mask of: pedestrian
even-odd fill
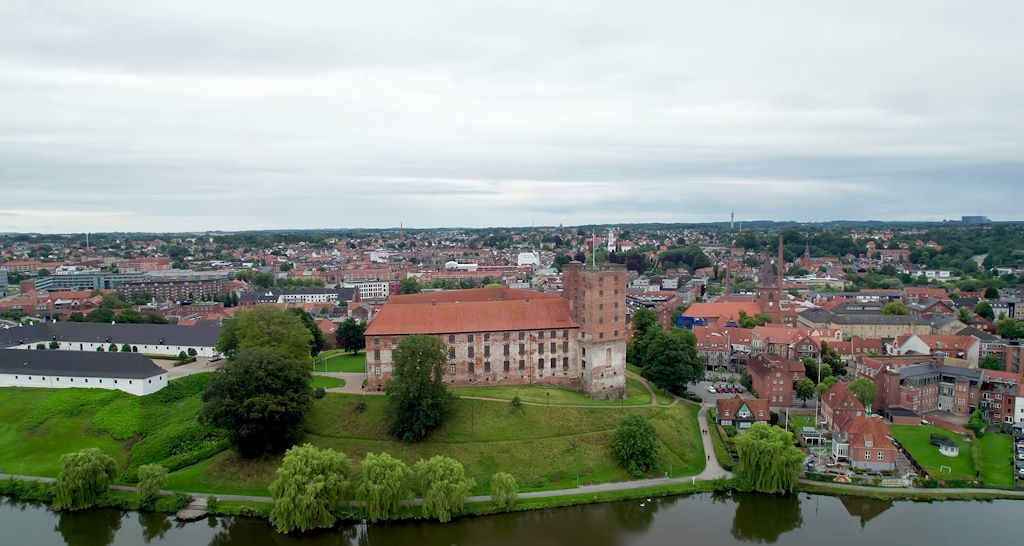
[[[711,461],[710,460],[710,455],[708,455],[707,458],[707,462]]]

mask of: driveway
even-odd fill
[[[168,372],[168,380],[172,380],[178,378],[204,372],[209,372],[214,370],[226,363],[226,359],[222,359],[216,362],[211,362],[208,357],[197,357],[196,362],[191,363],[180,366],[174,366],[176,361],[159,359],[152,359],[152,362]]]

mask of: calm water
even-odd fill
[[[804,495],[787,498],[745,494],[703,495],[647,501],[632,501],[459,520],[448,524],[414,523],[382,525],[353,525],[300,538],[278,535],[262,520],[243,518],[215,518],[183,525],[164,515],[129,513],[107,510],[55,514],[44,507],[5,499],[0,509],[0,544],[42,546],[56,545],[91,546],[152,544],[169,545],[357,545],[376,546],[409,545],[424,546],[478,545],[581,546],[710,544],[715,545],[747,543],[836,546],[874,544],[967,544],[982,539],[988,544],[1021,544],[1024,527],[1024,501],[914,503]]]

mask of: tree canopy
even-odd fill
[[[394,351],[392,379],[386,385],[385,421],[391,434],[404,441],[414,442],[424,439],[430,432],[444,423],[452,406],[453,396],[444,384],[444,367],[448,360],[445,346],[438,338],[424,335],[410,335],[401,340]]]
[[[152,506],[160,492],[166,482],[168,470],[160,464],[147,464],[139,467],[138,472],[138,479],[137,490],[141,500],[140,503],[145,506]]]
[[[296,307],[287,309],[288,312],[292,313],[298,317],[306,329],[310,334],[310,355],[315,356],[324,350],[327,346],[327,341],[324,336],[322,331],[316,323],[311,314],[301,308]]]
[[[659,442],[656,431],[651,423],[639,415],[627,415],[622,421],[611,438],[611,445],[621,465],[635,477],[641,477],[654,468],[658,460]]]
[[[99,496],[107,491],[109,485],[116,475],[117,469],[115,460],[97,448],[88,448],[75,452],[66,454],[61,457],[62,467],[57,479],[54,489],[53,509],[57,511],[64,510],[78,510],[93,506]]]
[[[475,485],[475,481],[471,478],[467,478],[462,464],[456,460],[445,456],[437,455],[428,459],[419,461],[413,466],[417,485],[423,499],[423,515],[427,517],[435,517],[443,523],[449,521],[452,515],[458,513],[462,508],[472,489]]]
[[[506,472],[497,472],[492,476],[490,485],[492,501],[498,508],[505,509],[510,507],[515,504],[518,494],[518,485],[514,476]]]
[[[793,491],[796,487],[804,458],[803,452],[794,446],[794,439],[791,432],[775,426],[770,426],[762,422],[752,424],[746,433],[735,437],[735,443],[739,456],[739,461],[735,469],[736,478],[741,487],[755,491],[767,493],[788,493]]]
[[[875,383],[866,377],[859,377],[849,384],[849,388],[857,398],[865,409],[869,409],[874,404],[877,388]]]
[[[349,317],[339,324],[335,331],[335,338],[337,346],[348,352],[355,354],[359,351],[365,348],[365,336],[366,324]]]
[[[806,406],[806,400],[814,397],[815,389],[815,383],[810,379],[805,377],[796,382],[794,388],[794,392],[798,398],[800,398],[805,408]]]
[[[908,315],[909,313],[906,305],[900,302],[888,302],[882,307],[881,314],[884,315]]]
[[[278,532],[285,533],[296,530],[303,532],[311,529],[332,527],[336,520],[335,512],[341,505],[349,485],[350,463],[345,454],[329,449],[323,449],[307,444],[288,449],[277,472],[276,479],[270,484],[269,491],[275,502],[268,519]]]
[[[217,426],[227,430],[232,442],[243,457],[255,457],[268,453],[279,453],[292,446],[302,435],[306,414],[312,406],[311,376],[306,362],[295,355],[275,348],[260,347],[239,350],[227,364],[216,371],[203,395],[204,406],[201,415]]]
[[[266,347],[272,347],[300,359],[310,357],[312,345],[312,336],[301,318],[295,314],[284,309],[268,306],[256,306],[252,308],[237,312],[233,319],[224,322],[216,348],[218,352],[230,358],[243,349]]]
[[[361,464],[361,475],[356,495],[358,499],[366,503],[368,518],[371,522],[389,519],[396,514],[400,506],[400,502],[410,496],[410,484],[412,477],[412,472],[404,462],[384,452],[379,454],[367,453]]]
[[[684,392],[687,384],[697,381],[704,376],[704,364],[696,353],[696,338],[692,332],[677,329],[667,332],[658,325],[649,330],[645,336],[636,344],[634,353],[638,365],[642,367],[642,376],[661,388],[677,393]]]
[[[990,303],[986,301],[981,301],[975,306],[974,311],[976,314],[990,321],[995,320],[995,314],[993,309]]]

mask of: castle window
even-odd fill
[[[553,330],[550,333],[550,337],[552,340],[556,339],[557,335],[557,332]]]
[[[519,349],[518,354],[521,355],[525,354],[525,344],[521,343],[519,345]]]
[[[550,349],[551,353],[555,353],[557,350],[557,344],[556,342],[552,342],[550,345]]]
[[[468,347],[467,352],[468,359],[469,358],[473,358],[474,356],[474,348],[472,347]]]
[[[374,345],[379,345],[380,343],[380,339],[375,337],[374,340]]]
[[[483,337],[483,341],[488,342],[486,341],[490,341],[490,334],[488,333],[484,333]]]
[[[375,375],[380,376],[381,374],[381,368],[380,366],[376,366],[374,369],[375,371]]]
[[[449,359],[454,359],[455,357],[455,351],[454,347],[450,347],[449,350]]]
[[[450,374],[454,375],[456,372],[456,366],[455,364],[451,364],[450,367]]]
[[[563,369],[567,369],[569,365],[569,360],[567,357],[563,357],[562,365]]]
[[[491,371],[490,362],[488,361],[489,362],[485,362],[485,364],[484,369],[485,373],[489,373]]]
[[[538,369],[544,370],[544,359],[539,359],[538,362]]]
[[[380,361],[380,350],[378,349],[379,350],[374,350],[374,360],[376,361]]]
[[[563,352],[568,352],[568,342],[563,342]]]
[[[553,371],[556,367],[556,362],[557,362],[555,358],[551,358],[550,361],[550,367]]]
[[[544,354],[544,344],[540,343],[542,344],[538,344],[538,354]]]
[[[538,331],[538,339],[543,339],[544,337],[544,332],[542,331]]]
[[[484,357],[489,357],[490,355],[490,347],[489,345],[485,345],[484,348]]]
[[[525,368],[525,360],[521,359],[519,361],[519,370],[524,370]]]
[[[449,343],[454,343],[455,341],[455,335],[449,335],[448,338]]]
[[[507,360],[506,359],[503,363],[503,367],[505,372],[509,372],[510,370],[510,362]]]
[[[619,331],[617,330],[615,330],[613,335],[614,337],[618,337],[619,335]]]
[[[390,340],[391,345],[396,345],[398,341],[397,337],[392,337]]]
[[[525,338],[525,332],[521,331],[518,334],[518,339],[520,340],[524,340]],[[506,339],[508,339],[507,336],[506,334]]]
[[[563,330],[563,339],[566,339],[566,341],[569,337],[569,332],[566,328],[566,330]]]
[[[503,346],[503,355],[505,356],[509,356],[510,354],[510,345],[507,344]]]
[[[503,335],[503,340],[508,341],[510,337],[510,333],[508,332],[504,332]],[[523,334],[524,333],[520,332],[520,339],[522,339]]]
[[[467,341],[469,342],[473,342],[474,340],[474,334],[468,334],[467,337]]]
[[[599,291],[599,296],[603,297],[604,295],[604,291],[603,289]]]

